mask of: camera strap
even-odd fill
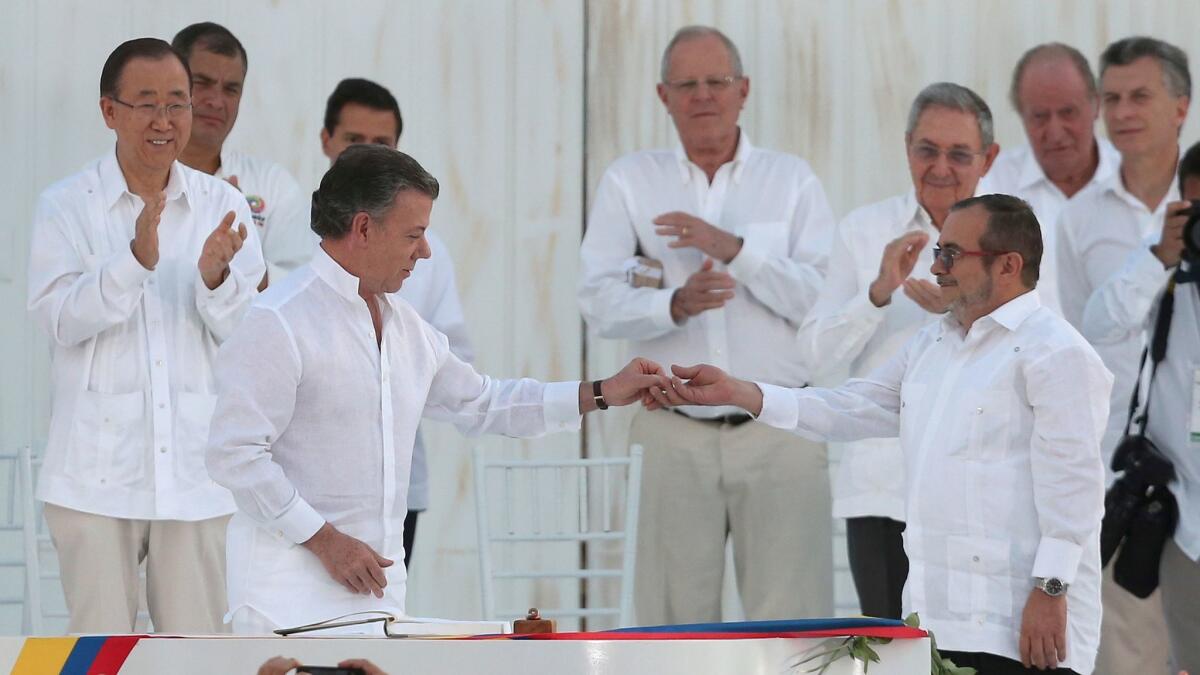
[[[1159,301],[1158,311],[1150,341],[1144,349],[1139,363],[1138,376],[1131,399],[1127,421],[1123,436],[1128,436],[1138,408],[1142,374],[1148,357],[1151,362],[1150,376],[1146,386],[1146,395],[1145,406],[1141,416],[1135,419],[1139,427],[1139,434],[1144,435],[1148,420],[1149,405],[1152,392],[1152,385],[1158,366],[1165,357],[1167,349],[1170,326],[1174,310],[1174,298],[1179,269],[1170,277]]]

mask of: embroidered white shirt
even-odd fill
[[[264,270],[258,240],[245,199],[229,184],[175,162],[166,187],[167,202],[158,227],[160,258],[154,271],[143,268],[129,248],[143,201],[130,192],[113,151],[79,172],[47,188],[39,198],[32,235],[27,304],[34,319],[51,338],[53,406],[46,452],[37,490],[38,499],[76,510],[120,518],[198,520],[229,514],[235,509],[231,495],[211,481],[204,467],[205,440],[215,397],[212,370],[221,341],[230,334],[253,298]],[[247,241],[233,259],[227,279],[211,292],[201,280],[197,264],[204,242],[229,210],[248,228]]]
[[[759,421],[812,438],[838,441],[899,436],[908,482],[904,539],[911,569],[904,590],[904,611],[917,611],[945,649],[985,652],[1019,660],[1019,634],[1022,612],[1036,577],[1056,577],[1068,583],[1067,667],[1081,673],[1091,672],[1098,644],[1101,611],[1098,534],[1103,510],[1104,480],[1099,449],[1112,379],[1092,347],[1058,315],[1040,305],[1036,290],[1024,294],[976,321],[966,335],[951,315],[920,330],[894,357],[864,378],[853,379],[836,389],[787,389],[760,382],[764,397]]]

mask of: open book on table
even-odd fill
[[[310,633],[317,637],[332,630],[360,626],[363,630],[352,633],[358,635],[376,635],[389,637],[458,636],[512,633],[512,622],[498,621],[474,621],[398,616],[382,611],[365,611],[340,616],[322,621],[289,628],[278,629],[273,632],[282,636]],[[344,630],[336,630],[337,634],[349,634]]]

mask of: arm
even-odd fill
[[[272,196],[277,202],[272,209],[264,231],[262,242],[262,250],[266,265],[269,283],[276,283],[284,278],[288,272],[306,263],[311,257],[318,240],[310,228],[310,205],[308,197],[303,193],[295,179],[280,166],[274,166],[271,183],[274,188]]]
[[[658,337],[678,329],[671,316],[671,302],[675,289],[634,288],[626,280],[623,265],[637,251],[637,236],[626,203],[631,198],[611,168],[601,180],[581,246],[581,269],[577,292],[580,309],[589,326],[602,337],[619,339],[646,340]]]
[[[72,233],[71,222],[54,201],[43,194],[36,207],[28,272],[28,310],[56,344],[67,346],[76,345],[95,336],[104,330],[128,320],[139,307],[143,292],[142,284],[152,272],[140,264],[129,246],[120,246],[117,251],[103,259],[82,252]]]
[[[257,293],[257,288],[265,272],[260,242],[245,198],[231,186],[223,184],[224,196],[221,213],[233,212],[234,216],[227,227],[228,216],[209,236],[198,264],[200,270],[195,283],[195,302],[202,321],[219,342],[229,337]],[[205,279],[206,257],[212,257],[221,244],[222,228],[234,233],[231,237],[236,237],[244,230],[245,235],[239,246],[235,245],[231,258],[226,263],[226,274],[222,280],[211,289]],[[203,223],[196,224],[203,228]]]
[[[753,227],[747,228],[743,247],[728,265],[729,273],[766,307],[798,327],[813,304],[823,282],[829,250],[834,236],[835,222],[821,184],[815,175],[810,174],[799,190],[797,202],[792,213],[786,250],[771,250],[772,243],[768,238],[760,237]]]

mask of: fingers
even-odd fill
[[[239,242],[244,242],[248,235],[248,232],[244,223],[239,223],[237,233],[238,238]]]
[[[1019,646],[1021,661],[1024,667],[1028,669],[1028,668],[1032,667],[1031,654],[1031,636],[1024,630],[1022,629]]]
[[[386,568],[391,566],[395,563],[393,560],[386,558],[378,554],[373,552],[377,564],[382,568]],[[386,579],[384,584],[386,586]]]
[[[238,179],[239,178],[235,175],[227,177],[227,182],[240,191],[240,187]]]
[[[225,215],[215,230],[229,230],[234,222],[236,215],[234,211],[228,211]]]
[[[676,377],[684,379],[691,379],[695,377],[700,373],[702,366],[701,364],[690,366],[671,365],[671,371]]]
[[[382,569],[376,564],[368,564],[365,571],[359,575],[371,594],[378,598],[383,598],[383,588],[387,585],[387,581]]]
[[[1054,665],[1067,661],[1067,649],[1065,639],[1065,631],[1061,632],[1056,632],[1053,637],[1053,643],[1057,656],[1057,660]]]
[[[706,257],[704,260],[700,269],[701,272],[707,272],[712,270],[714,263],[713,259]]]

